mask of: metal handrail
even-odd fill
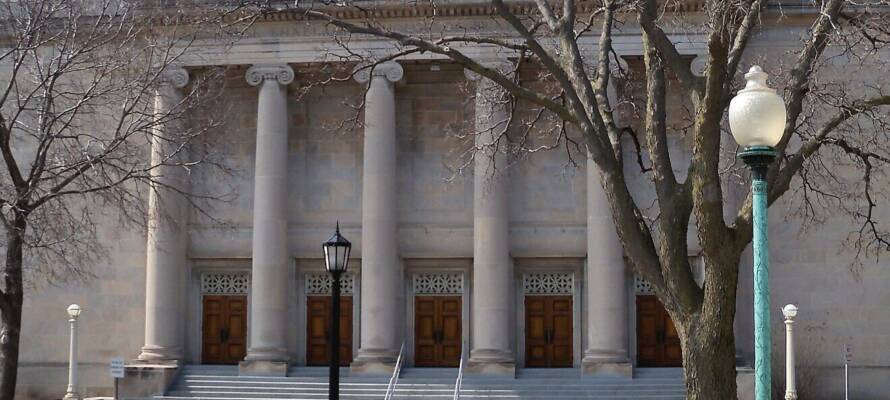
[[[464,364],[464,357],[465,347],[466,346],[462,345],[461,357],[460,360],[458,373],[455,384],[453,396],[453,400],[459,400],[463,374]]]
[[[385,396],[383,400],[391,400],[397,383],[401,368],[404,349],[405,343],[403,342],[400,348],[399,354],[396,362],[393,374],[389,382]]]

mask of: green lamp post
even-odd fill
[[[769,400],[771,395],[771,348],[769,275],[767,225],[768,209],[767,173],[777,154],[774,148],[782,138],[786,116],[784,101],[766,82],[768,75],[758,66],[753,66],[745,76],[748,85],[732,99],[729,108],[729,123],[734,139],[743,149],[738,155],[752,169],[753,215],[754,302],[755,371],[755,400]]]

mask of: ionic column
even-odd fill
[[[587,164],[587,259],[586,272],[587,316],[586,347],[582,361],[582,369],[585,374],[631,376],[632,368],[628,355],[628,321],[626,277],[622,246],[619,240],[606,195],[601,184],[600,171],[588,153]],[[610,87],[609,96],[614,105],[614,88]]]
[[[145,344],[138,359],[153,362],[174,361],[182,359],[183,340],[185,276],[188,262],[187,255],[187,236],[188,205],[186,199],[170,188],[185,189],[188,184],[188,175],[185,169],[175,165],[178,160],[184,160],[186,156],[180,147],[182,141],[175,139],[181,128],[180,119],[170,117],[184,97],[181,90],[188,83],[189,75],[183,68],[170,66],[162,74],[160,83],[155,93],[154,106],[155,119],[159,121],[152,129],[151,146],[151,163],[158,166],[151,171],[152,181],[150,185],[147,234]]]
[[[506,156],[502,147],[498,145],[498,139],[505,131],[508,118],[503,89],[493,82],[468,71],[466,77],[476,81],[474,179],[474,245],[472,307],[472,339],[468,371],[480,373],[501,373],[512,374],[515,368],[514,357],[511,347],[511,338],[515,336],[511,321],[513,299],[511,287],[514,281],[512,260],[509,251],[509,220],[508,216]]]
[[[257,119],[256,153],[253,219],[251,295],[249,312],[250,326],[249,345],[245,359],[240,365],[241,372],[247,374],[260,374],[285,375],[289,358],[287,351],[287,324],[291,323],[288,318],[287,304],[290,261],[288,257],[287,240],[287,166],[288,144],[286,86],[294,80],[294,71],[288,65],[256,65],[247,70],[246,79],[248,83],[259,88]]]
[[[397,62],[385,62],[374,67],[373,71],[363,70],[358,72],[355,77],[358,82],[368,85],[365,101],[364,147],[363,156],[361,260],[362,264],[361,290],[364,295],[361,300],[360,348],[352,365],[355,372],[391,372],[399,352],[403,335],[402,321],[403,307],[402,267],[398,249],[398,238],[397,225],[398,219],[397,156],[394,83],[399,81],[405,75],[402,68]]]

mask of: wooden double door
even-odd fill
[[[458,367],[460,362],[462,342],[462,301],[460,296],[415,296],[415,367]]]
[[[526,367],[535,368],[563,368],[572,367],[573,361],[573,311],[572,296],[525,296],[525,349]]]
[[[637,332],[637,362],[640,367],[682,367],[682,356],[680,340],[673,323],[665,308],[654,295],[636,296]]]
[[[247,308],[247,295],[204,295],[203,300],[202,347],[202,364],[236,364],[242,360],[246,354]]]
[[[307,348],[306,352],[307,364],[311,366],[329,365],[329,346],[328,342],[332,312],[332,305],[331,296],[307,296]],[[349,366],[352,360],[352,342],[353,302],[351,296],[340,296],[340,352],[339,357],[341,366]]]

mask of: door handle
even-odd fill
[[[550,344],[550,333],[549,329],[545,329],[544,335],[545,337],[545,342],[546,344]]]
[[[220,332],[220,340],[223,342],[227,342],[229,337],[229,333],[227,329],[222,329]]]
[[[443,342],[444,338],[444,336],[443,331],[439,330],[437,330],[436,332],[435,330],[435,335],[434,339],[436,343],[436,344],[440,344]]]

